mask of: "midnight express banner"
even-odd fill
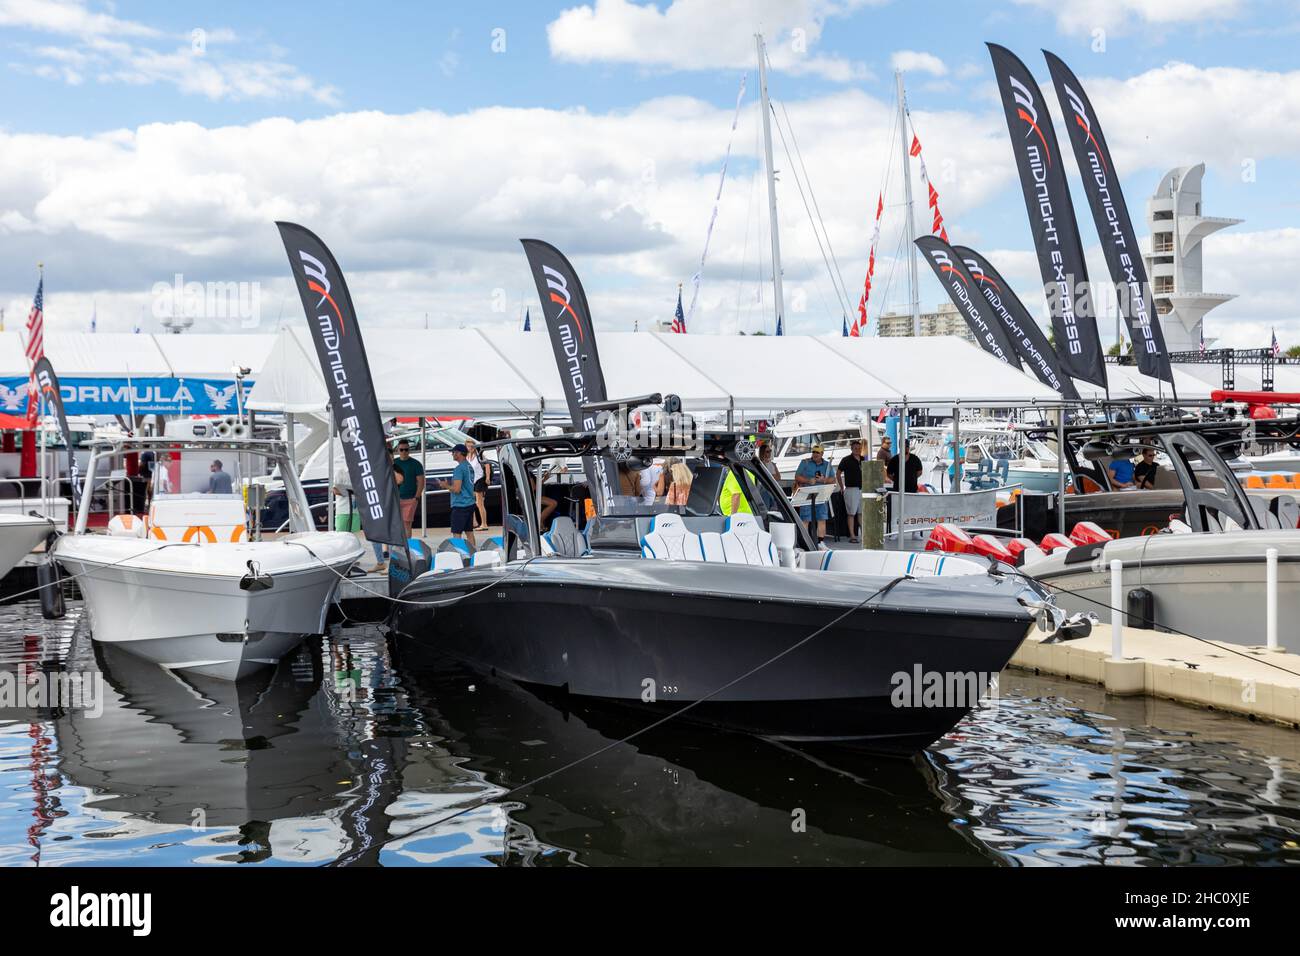
[[[1015,55],[1003,47],[988,43],[1006,119],[1036,249],[1055,336],[1055,348],[1065,373],[1106,389],[1107,385],[1104,359],[1091,300],[1089,282],[1061,154],[1048,108],[1034,77]]]
[[[1068,399],[1079,399],[1073,380],[1061,370],[1059,359],[1042,330],[1030,315],[1023,304],[987,259],[968,247],[958,246],[952,249],[963,261],[969,273],[988,302],[993,318],[1000,321],[1007,332],[1012,344],[1025,366],[1043,383]]]
[[[46,407],[54,409],[68,457],[68,474],[75,494],[78,482],[75,448],[62,397],[59,379],[48,357],[42,356],[33,367],[32,376],[35,380]]]
[[[523,238],[522,243],[537,287],[574,428],[579,431],[595,431],[599,426],[598,413],[583,412],[583,405],[605,401],[607,396],[589,308],[583,288],[571,264],[559,250],[544,241]],[[618,485],[612,460],[606,457],[584,457],[584,467],[590,487],[599,502],[608,502]]]
[[[229,380],[161,377],[103,378],[68,377],[57,382],[65,411],[69,415],[127,415],[133,410],[138,414],[191,415],[224,415],[237,413],[239,405],[236,399],[237,384]],[[13,416],[26,414],[29,377],[0,377],[0,415]],[[244,379],[244,400],[253,386],[252,379]]]
[[[1021,363],[1001,322],[988,318],[985,301],[964,263],[950,245],[935,235],[916,238],[915,243],[922,252],[980,346],[986,351],[1019,370]]]
[[[331,403],[366,539],[405,547],[406,541],[396,484],[362,337],[350,295],[338,264],[323,242],[305,227],[281,221],[278,226],[304,308]]]
[[[1122,314],[1129,331],[1138,368],[1144,374],[1173,383],[1173,374],[1160,323],[1157,319],[1147,274],[1130,216],[1103,132],[1084,89],[1068,66],[1052,53],[1044,51],[1071,142]]]

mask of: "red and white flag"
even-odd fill
[[[850,337],[860,337],[866,330],[868,322],[867,310],[874,272],[876,250],[880,234],[881,220],[883,209],[883,193],[879,194],[872,239],[870,249],[868,267],[864,284],[864,290],[860,299],[857,316],[849,333]]]
[[[27,338],[25,353],[28,360],[30,377],[28,388],[27,419],[29,427],[35,427],[39,416],[39,390],[34,375],[34,365],[44,357],[43,338],[44,317],[43,312],[43,276],[39,281],[33,305],[26,322]]]

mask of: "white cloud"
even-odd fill
[[[1070,34],[1091,34],[1096,30],[1118,33],[1137,32],[1151,27],[1200,24],[1205,21],[1225,20],[1238,16],[1245,8],[1245,0],[1067,0],[1014,0],[1019,4],[1033,7],[1055,14],[1060,31]]]
[[[225,28],[203,29],[201,49],[197,49],[190,35],[172,38],[145,24],[90,11],[82,0],[0,0],[0,25],[66,38],[66,46],[48,42],[26,48],[29,60],[9,63],[12,69],[72,85],[82,85],[88,77],[105,84],[118,83],[135,85],[170,84],[184,93],[204,96],[212,100],[261,98],[274,99],[304,97],[334,106],[339,100],[335,88],[318,83],[288,64],[274,59],[232,59],[222,49],[239,41],[233,31]]]
[[[948,72],[947,67],[940,58],[932,54],[919,51],[901,50],[895,52],[891,58],[891,66],[896,70],[901,70],[905,72],[924,72],[938,77],[945,76]]]
[[[595,4],[567,8],[546,28],[551,52],[556,58],[579,63],[623,63],[664,70],[752,69],[756,61],[754,33],[764,32],[773,69],[796,74],[813,74],[840,83],[867,77],[865,66],[841,57],[815,54],[825,21],[879,0],[673,0],[662,11],[654,2],[638,3],[627,0],[595,0]]]
[[[1157,166],[1163,169],[1204,161],[1224,172],[1239,173],[1243,160],[1276,157],[1300,158],[1300,70],[1285,73],[1234,67],[1198,67],[1174,61],[1126,80],[1081,76],[1121,171]]]
[[[263,281],[264,322],[300,318],[272,221],[299,220],[322,235],[339,256],[366,322],[385,324],[469,325],[514,323],[518,306],[536,304],[517,238],[538,235],[566,249],[585,279],[599,325],[620,328],[671,316],[678,281],[688,282],[698,263],[732,115],[731,105],[672,96],[609,112],[491,107],[456,114],[355,112],[302,121],[279,118],[222,128],[167,122],[88,137],[0,133],[0,299],[16,317],[29,307],[36,260],[46,261],[51,326],[84,328],[84,296],[96,295],[101,328],[130,329],[149,288],[179,272],[198,281]],[[1300,103],[1291,74],[1235,76],[1176,65],[1127,81],[1086,81],[1123,170],[1231,155],[1236,143],[1275,130],[1263,147],[1293,161],[1300,151]],[[872,307],[902,303],[904,278],[896,263],[900,232],[897,146],[887,149],[895,106],[855,88],[785,103],[853,303],[862,282],[877,190],[892,166]],[[1001,114],[995,110],[928,110],[915,103],[912,112],[952,239],[984,250],[1039,315],[1042,297]],[[694,326],[699,332],[770,327],[765,188],[754,151],[759,122],[751,86],[737,133]],[[1217,335],[1237,324],[1277,322],[1279,338],[1297,339],[1292,276],[1275,263],[1300,261],[1300,235],[1236,230],[1206,240],[1207,287],[1243,295],[1210,316]],[[790,330],[817,334],[839,330],[839,310],[778,135],[779,199]],[[1265,90],[1271,110],[1262,121],[1229,94],[1239,82]],[[1161,103],[1175,83],[1191,84],[1197,110]],[[927,277],[921,302],[937,306],[943,292]],[[918,223],[925,224],[924,192],[916,181]],[[504,142],[528,142],[528,151],[501,149]],[[1128,197],[1139,219],[1143,195]],[[1000,242],[985,238],[996,223]],[[1151,118],[1169,107],[1168,121]]]

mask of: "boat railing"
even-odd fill
[[[26,487],[22,479],[14,478],[2,478],[0,482],[17,486],[19,491],[17,498],[22,513],[26,515],[27,503],[27,498]],[[34,499],[34,501],[42,501],[39,497]],[[14,499],[5,499],[9,501]]]
[[[307,504],[309,513],[313,512],[317,509],[323,509],[328,510],[331,501],[327,498],[326,500],[319,502]],[[288,518],[273,530],[272,534],[280,534],[287,528],[292,519]]]

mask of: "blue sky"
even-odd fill
[[[598,137],[682,98],[654,156],[658,193],[644,197],[606,166],[636,167],[631,156],[595,169],[547,165],[538,178],[569,179],[596,217],[635,217],[647,240],[603,255],[597,243],[584,269],[595,301],[607,293],[611,313],[664,319],[661,289],[688,280],[699,252],[740,72],[749,71],[748,108],[755,98],[751,33],[761,24],[773,52],[772,93],[788,106],[822,205],[845,208],[846,221],[831,225],[847,286],[859,287],[880,170],[888,161],[894,59],[907,50],[909,102],[932,171],[954,164],[954,186],[939,185],[953,239],[1005,251],[1011,272],[1027,284],[1029,231],[999,123],[984,40],[1007,44],[1038,74],[1058,115],[1039,47],[1061,54],[1087,85],[1114,151],[1135,221],[1162,171],[1185,162],[1207,161],[1206,212],[1247,220],[1206,244],[1207,274],[1235,292],[1256,274],[1215,272],[1215,242],[1229,242],[1218,262],[1249,261],[1253,234],[1261,249],[1292,240],[1300,207],[1300,158],[1294,145],[1300,102],[1295,46],[1300,39],[1300,5],[1266,0],[1106,0],[912,3],[899,0],[797,0],[748,4],[698,0],[579,3],[229,3],[214,5],[66,0],[0,0],[0,64],[7,93],[0,105],[0,147],[38,153],[30,169],[0,174],[0,249],[12,263],[0,271],[0,301],[28,298],[25,260],[68,249],[106,264],[76,285],[63,268],[70,321],[92,295],[104,328],[130,324],[147,298],[148,279],[169,280],[173,269],[206,278],[273,280],[273,250],[201,235],[233,223],[252,229],[258,208],[309,218],[315,210],[300,181],[246,182],[267,175],[268,156],[254,147],[274,118],[310,132],[312,121],[364,129],[367,112],[382,115],[388,141],[352,138],[325,171],[355,164],[359,214],[380,213],[406,172],[389,150],[403,119],[430,110],[447,119],[420,148],[470,156],[483,195],[456,213],[475,225],[505,202],[498,184],[528,178],[514,165],[539,147],[536,129],[513,110],[535,110]],[[421,247],[416,230],[387,269],[375,243],[352,254],[362,259],[361,295],[383,296],[385,321],[411,321],[425,295],[456,302],[433,321],[478,324],[473,289],[505,287],[512,301],[521,285],[514,236],[546,230],[553,220],[511,200],[497,234],[482,237],[484,255],[471,262],[452,234]],[[140,197],[138,218],[121,209],[152,173],[142,158],[143,129],[158,124],[178,140],[185,128],[251,130],[249,155],[224,152],[225,172],[214,168],[209,146],[191,144],[157,162],[176,165],[179,179],[217,190],[208,215],[172,201],[154,239],[148,219],[157,195]],[[746,224],[754,148],[744,128],[718,221],[743,248],[735,272],[756,252]],[[1300,321],[1281,288],[1221,308],[1253,337],[1262,323],[1282,324],[1300,342]],[[114,198],[65,176],[86,143],[103,150],[127,197]],[[820,135],[855,110],[859,177]],[[459,169],[416,162],[412,192],[458,191]],[[796,233],[805,213],[787,175],[780,200],[795,256],[813,258]],[[1182,103],[1168,70],[1184,63],[1195,80]],[[115,282],[108,264],[118,255],[143,268]],[[1230,91],[1198,113],[1197,90]],[[194,29],[206,31],[203,53],[186,61]],[[938,286],[925,286],[923,305],[939,302]],[[708,110],[697,127],[680,121]],[[838,313],[818,320],[838,329]],[[484,169],[501,159],[499,178]],[[1085,219],[1084,242],[1096,244]]]

